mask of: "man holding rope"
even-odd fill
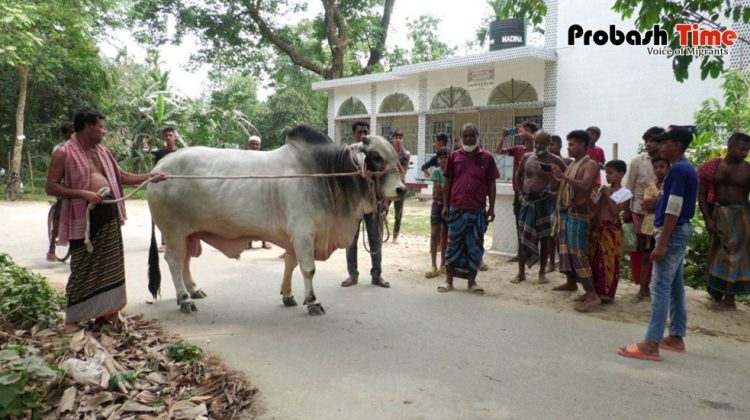
[[[389,288],[390,284],[382,278],[381,274],[382,270],[381,266],[382,258],[381,250],[382,246],[381,240],[382,234],[380,220],[380,212],[377,208],[376,211],[364,215],[364,221],[369,243],[369,249],[371,256],[372,267],[370,272],[373,285],[385,288]],[[357,250],[360,228],[358,225],[357,232],[354,237],[352,244],[346,248],[347,268],[349,275],[347,279],[341,283],[341,287],[349,287],[358,284]],[[369,135],[369,123],[361,121],[357,121],[352,126],[353,135],[355,143],[361,141],[363,136]]]
[[[103,204],[105,199],[120,199],[123,195],[122,185],[137,185],[149,179],[158,183],[166,178],[161,174],[132,174],[122,170],[108,149],[101,144],[105,133],[103,115],[94,109],[86,108],[75,114],[74,121],[75,133],[65,145],[54,152],[46,182],[46,194],[64,198],[60,221],[60,244],[69,244],[71,252],[71,272],[66,289],[67,304],[65,330],[70,332],[80,322],[95,318],[97,322],[117,321],[120,310],[126,305],[126,298],[123,243],[120,228],[125,219],[124,203]],[[88,249],[83,242],[89,230],[92,248]],[[94,206],[90,211],[88,224],[87,217],[89,206]]]

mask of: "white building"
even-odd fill
[[[610,160],[617,143],[618,158],[627,161],[634,157],[644,131],[653,125],[691,124],[695,113],[706,98],[721,98],[718,79],[700,80],[700,70],[697,65],[691,68],[689,80],[680,83],[675,80],[670,60],[661,55],[649,55],[646,46],[614,45],[568,45],[568,28],[575,24],[591,30],[608,29],[613,23],[620,30],[627,31],[635,28],[632,21],[623,21],[611,9],[612,1],[548,0],[544,47],[526,46],[398,67],[386,73],[316,82],[312,88],[328,92],[328,135],[336,141],[347,141],[351,136],[351,122],[364,119],[370,123],[372,133],[386,135],[397,129],[405,133],[405,147],[413,153],[411,179],[432,151],[432,136],[443,132],[454,138],[465,122],[476,122],[480,130],[480,144],[493,149],[502,129],[527,119],[539,122],[546,131],[564,137],[569,131],[594,125],[601,128],[602,136],[598,144]],[[514,254],[516,245],[512,210],[512,190],[507,180],[511,177],[512,158],[498,160],[502,176],[498,191],[493,250]],[[737,47],[732,50],[731,64],[748,66],[750,50]],[[731,27],[748,37],[748,25]]]

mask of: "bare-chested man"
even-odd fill
[[[95,318],[99,321],[110,321],[126,305],[126,295],[122,237],[120,227],[125,218],[124,203],[114,204],[102,204],[105,199],[122,197],[122,185],[137,185],[151,178],[154,183],[165,179],[162,174],[131,174],[121,169],[110,152],[101,144],[106,131],[104,127],[104,116],[94,109],[83,109],[74,116],[75,135],[53,154],[45,187],[47,193],[64,199],[60,220],[60,243],[64,245],[69,243],[71,252],[71,272],[66,289],[67,304],[65,329],[70,330],[79,322]],[[90,204],[94,205],[90,212],[86,206]],[[87,230],[87,217],[91,228]]]
[[[511,281],[516,284],[525,280],[525,263],[530,268],[538,261],[540,262],[539,283],[548,283],[545,275],[550,249],[549,237],[552,237],[554,224],[556,191],[559,183],[552,176],[552,166],[556,166],[563,172],[566,167],[562,159],[547,150],[550,144],[550,134],[539,130],[534,136],[534,153],[528,153],[522,158],[516,175],[518,184],[522,185],[521,200],[521,207],[519,215],[519,233],[521,244],[521,251],[519,255],[519,270],[517,276]]]
[[[717,204],[713,212],[712,218],[706,221],[708,226],[716,233],[720,244],[711,263],[709,287],[718,301],[711,307],[715,310],[735,310],[735,295],[750,294],[750,212],[750,205],[747,198],[750,193],[750,164],[745,160],[750,150],[750,136],[743,133],[734,133],[729,139],[726,157],[718,165],[715,176],[717,191]]]
[[[553,291],[574,291],[578,290],[577,281],[581,282],[586,293],[575,309],[584,312],[594,305],[602,303],[593,286],[592,272],[587,255],[587,241],[589,230],[589,203],[592,191],[596,185],[596,181],[599,171],[599,166],[587,154],[589,143],[589,135],[584,130],[574,130],[567,135],[568,147],[568,155],[575,160],[564,172],[555,164],[552,168],[553,174],[556,178],[561,180],[557,201],[559,216],[558,236],[560,263],[560,271],[566,274],[567,280],[566,284],[556,287]]]

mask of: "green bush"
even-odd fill
[[[65,306],[65,297],[50,286],[45,277],[32,273],[28,268],[17,266],[7,254],[0,254],[0,323],[9,323],[14,326],[25,328],[29,328],[35,325],[44,328],[57,325],[63,321],[60,312]]]
[[[11,416],[17,416],[25,418],[25,413],[32,412],[32,418],[39,418],[45,408],[43,401],[51,378],[55,378],[60,368],[47,366],[43,359],[37,355],[38,349],[20,345],[6,345],[0,352],[0,418],[7,418]]]
[[[167,356],[177,362],[191,362],[200,360],[203,352],[199,347],[183,340],[172,342],[167,346]]]

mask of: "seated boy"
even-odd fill
[[[633,196],[629,190],[621,185],[626,172],[626,163],[619,160],[613,160],[606,163],[605,167],[606,179],[609,185],[601,187],[595,197],[596,209],[594,217],[592,221],[590,234],[591,254],[590,260],[595,288],[602,302],[613,302],[619,280],[621,258],[624,252],[623,241],[623,231],[620,217],[620,213],[629,208],[630,202]]]

